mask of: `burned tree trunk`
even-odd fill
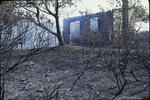
[[[59,7],[58,0],[56,0],[56,5],[55,9],[56,13],[55,15],[56,25],[57,32],[57,36],[59,43],[60,46],[65,44],[64,43],[64,42],[61,34],[59,22]]]
[[[122,6],[123,10],[122,15],[123,15],[122,20],[122,28],[123,42],[123,47],[127,49],[128,47],[129,31],[128,30],[128,0],[122,0],[123,5]]]

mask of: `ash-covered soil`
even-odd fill
[[[107,65],[111,60],[113,58],[117,64],[120,57],[118,53],[109,51],[109,54],[106,54],[107,50],[96,49],[77,46],[65,46],[63,47],[57,47],[49,50],[41,54],[34,56],[30,61],[23,63],[25,64],[20,65],[18,69],[6,75],[5,96],[5,100],[108,100],[113,98],[119,90],[117,86],[117,83],[114,75],[107,66]],[[132,60],[134,55],[129,55],[130,60],[128,62],[128,66],[130,66],[126,71],[126,77],[127,83],[123,90],[121,94],[116,97],[115,100],[128,100],[141,99],[145,99],[150,97],[149,93],[150,88],[149,79],[149,74],[146,68],[136,59]],[[132,68],[138,82],[130,72]],[[108,56],[113,53],[115,56]],[[118,68],[114,66],[117,72]],[[144,57],[147,55],[143,55]]]

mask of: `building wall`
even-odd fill
[[[93,18],[98,18],[98,29],[97,33],[99,34],[97,38],[99,38],[100,42],[104,44],[106,44],[113,40],[114,39],[119,35],[117,34],[121,34],[122,26],[122,9],[115,9],[111,11],[97,13],[88,15],[75,17],[69,18],[64,19],[63,22],[63,36],[65,43],[69,44],[73,43],[77,43],[80,44],[82,40],[82,42],[87,41],[86,36],[87,38],[88,34],[92,33],[90,26],[90,20]],[[70,31],[70,24],[75,21],[79,21],[80,23],[80,36],[77,38],[73,37]],[[135,29],[135,22],[133,14],[134,13],[133,9],[129,9],[129,19],[130,31]],[[78,33],[75,34],[77,34],[79,35]]]
[[[107,12],[98,13],[84,16],[80,16],[71,18],[67,18],[63,20],[63,36],[65,43],[69,44],[74,43],[81,43],[81,41],[84,42],[88,41],[86,40],[86,36],[92,32],[90,26],[90,22],[92,18],[97,18],[98,20],[98,32],[100,35],[99,40],[100,38],[101,42],[105,42],[103,43],[109,42],[110,38],[109,38],[112,31],[112,20],[113,16],[112,18],[112,13],[111,11],[107,11]],[[80,23],[80,37],[75,39],[77,39],[78,40],[73,39],[76,37],[72,37],[72,35],[70,31],[70,26],[72,22],[76,22],[74,21],[79,21]]]

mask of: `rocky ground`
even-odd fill
[[[34,56],[33,59],[23,64],[26,66],[22,67],[22,66],[13,72],[9,73],[6,77],[6,89],[5,100],[108,100],[114,97],[118,90],[116,82],[112,72],[106,68],[104,63],[100,63],[104,60],[109,60],[109,56],[107,59],[101,56],[94,59],[93,63],[87,64],[91,56],[95,56],[98,50],[93,50],[93,48],[88,48],[76,46],[68,46],[64,47],[57,47],[50,50],[39,55]],[[121,94],[114,99],[116,100],[124,100],[145,99],[150,97],[149,92],[150,92],[149,75],[147,69],[145,69],[141,63],[136,63],[131,60],[129,62],[129,66],[134,67],[134,73],[138,81],[131,75],[127,75],[126,78],[128,81]],[[94,66],[89,68],[88,66]],[[101,52],[101,54],[103,53],[105,52]]]

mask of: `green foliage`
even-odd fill
[[[8,12],[12,12],[14,9],[13,4],[12,6],[11,1],[4,1],[0,2],[0,10],[4,10]]]
[[[137,22],[140,21],[146,22],[149,21],[149,14],[150,13],[146,12],[146,10],[143,5],[142,6],[141,0],[128,0],[128,7],[130,8],[134,8],[134,12],[136,12],[134,14]],[[110,5],[117,7],[120,7],[121,9],[122,5],[122,1],[125,1],[123,0],[110,0],[112,1],[109,0],[107,1],[111,4]]]
[[[135,7],[135,11],[134,9],[135,13],[135,16],[138,22],[139,20],[140,22],[140,20],[144,22],[150,21],[149,20],[149,15],[146,11],[146,9],[142,6],[138,7]]]

